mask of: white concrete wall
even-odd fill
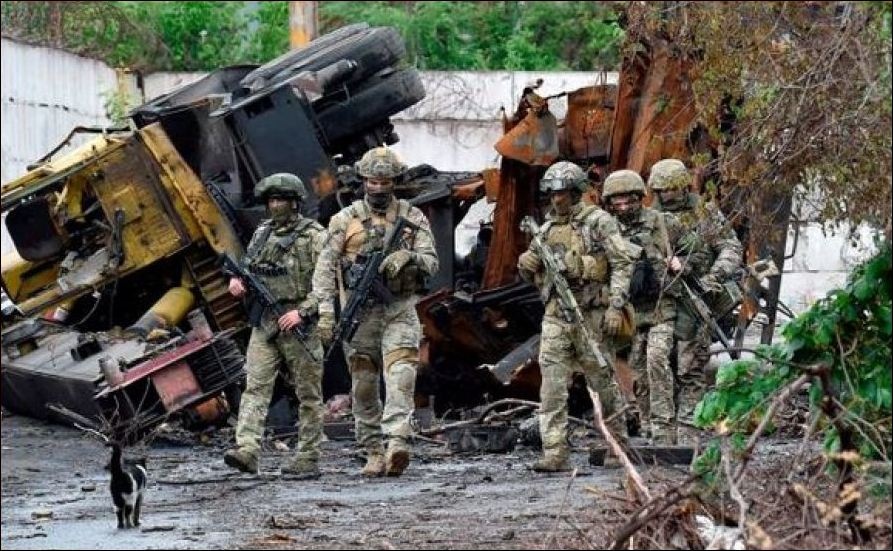
[[[501,135],[502,107],[511,115],[524,87],[538,78],[544,79],[538,94],[551,95],[595,84],[616,83],[617,73],[458,72],[422,72],[427,95],[423,101],[392,118],[401,140],[394,147],[409,164],[428,163],[442,170],[473,171],[498,166],[499,157],[493,146]],[[24,174],[26,165],[40,157],[57,144],[75,125],[107,125],[104,106],[105,95],[115,87],[115,72],[103,63],[55,50],[26,45],[3,38],[2,47],[2,183]],[[796,311],[801,311],[829,290],[842,284],[852,267],[870,254],[872,241],[868,230],[861,230],[855,247],[841,235],[824,236],[816,224],[803,229],[792,259],[786,261],[780,298]],[[144,78],[145,101],[201,78],[205,73],[155,73]],[[478,219],[490,217],[492,206],[479,204],[464,222],[458,233],[457,248],[464,252],[471,246]],[[550,100],[550,107],[560,120],[567,111],[564,97]],[[2,236],[3,251],[11,245],[3,227]]]

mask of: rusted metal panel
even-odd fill
[[[202,394],[201,390],[195,377],[186,362],[180,361],[166,366],[162,369],[152,374],[151,380],[163,404],[168,411],[175,411],[195,400]]]
[[[610,153],[611,135],[617,91],[617,85],[599,85],[579,89],[567,95],[568,111],[558,138],[562,157],[569,159],[607,159]]]

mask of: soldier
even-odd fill
[[[674,213],[681,224],[685,237],[680,243],[682,250],[678,252],[683,258],[683,275],[698,278],[704,290],[715,290],[733,275],[739,266],[743,253],[740,241],[722,213],[712,202],[702,203],[699,196],[689,191],[692,178],[682,161],[675,159],[663,159],[652,166],[648,184],[655,195],[654,206],[656,210]],[[698,321],[695,315],[684,307],[678,309],[675,325],[675,335],[677,350],[677,435],[682,443],[689,443],[696,434],[692,424],[695,407],[702,398],[708,386],[706,368],[710,358],[709,349],[712,340],[709,326]]]
[[[410,421],[414,406],[414,388],[419,359],[421,327],[415,308],[424,279],[436,273],[439,265],[429,221],[419,209],[394,196],[395,182],[407,169],[391,149],[380,147],[368,151],[356,165],[357,173],[364,178],[365,197],[344,208],[330,219],[328,238],[313,276],[313,286],[319,302],[319,332],[324,341],[330,342],[335,324],[334,299],[341,291],[344,305],[352,284],[345,273],[352,263],[361,261],[382,248],[398,217],[404,217],[419,227],[402,245],[383,260],[379,270],[384,283],[394,296],[393,302],[386,304],[376,297],[369,297],[355,336],[347,347],[347,358],[352,378],[352,395],[357,443],[367,451],[367,462],[361,473],[365,476],[400,476],[410,462]],[[383,370],[386,395],[384,409],[379,396],[379,380]]]
[[[560,254],[566,269],[565,276],[583,313],[589,320],[602,351],[610,354],[606,340],[623,332],[625,322],[627,334],[632,334],[631,312],[626,309],[631,263],[639,250],[622,239],[616,222],[608,213],[597,207],[580,203],[581,195],[587,184],[586,175],[579,166],[569,162],[558,162],[549,167],[540,182],[540,190],[550,195],[551,210],[539,232],[548,247]],[[534,471],[549,472],[570,470],[569,451],[566,437],[568,384],[574,371],[582,371],[591,390],[599,393],[607,417],[620,407],[620,396],[610,365],[600,368],[579,327],[561,317],[557,296],[549,290],[542,260],[532,248],[519,256],[518,265],[520,277],[544,289],[545,314],[542,323],[539,362],[542,375],[540,426],[543,444],[543,457],[533,464]],[[618,417],[610,428],[619,436],[624,436],[625,425]]]
[[[236,434],[237,447],[224,453],[225,464],[242,471],[258,473],[259,440],[262,436],[279,366],[283,363],[300,403],[299,412],[300,430],[297,456],[281,471],[305,478],[316,478],[321,475],[318,466],[319,448],[322,432],[322,347],[319,337],[313,333],[302,343],[289,331],[308,322],[316,314],[317,306],[311,291],[311,274],[325,238],[325,229],[314,220],[302,217],[299,206],[306,196],[305,184],[296,176],[285,172],[264,177],[255,187],[255,196],[267,204],[271,218],[262,222],[253,235],[243,261],[246,269],[254,273],[289,310],[277,320],[269,310],[264,313],[258,326],[252,330],[247,351],[247,387],[242,395]],[[238,298],[246,294],[245,283],[234,276],[229,282],[229,292]]]
[[[678,235],[678,224],[662,213],[642,206],[645,189],[644,180],[635,172],[628,169],[612,172],[605,180],[602,196],[608,210],[617,218],[622,236],[642,248],[641,258],[635,262],[630,283],[630,300],[635,308],[637,329],[630,352],[629,363],[636,377],[635,393],[642,426],[649,431],[653,443],[657,445],[674,445],[676,441],[674,419],[673,376],[668,356],[673,344],[673,323],[676,307],[673,288],[669,288],[668,263],[673,257],[669,237]],[[672,263],[678,268],[678,259]]]

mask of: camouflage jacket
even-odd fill
[[[392,228],[399,215],[421,228],[403,246],[415,253],[411,265],[424,276],[432,276],[439,268],[439,262],[429,221],[422,211],[403,200],[393,200],[384,216],[372,211],[364,200],[358,200],[343,209],[333,216],[329,223],[328,235],[312,278],[314,295],[319,304],[320,313],[333,313],[335,299],[343,288],[339,287],[339,280],[343,281],[341,272],[355,261],[359,255],[366,255],[382,248],[387,231]]]
[[[664,207],[657,199],[653,206],[658,210],[674,213],[682,227],[682,235],[677,244],[677,255],[685,261],[685,274],[690,273],[696,277],[701,277],[708,274],[713,275],[721,282],[732,276],[740,265],[743,257],[743,248],[733,229],[719,208],[712,202],[703,203],[695,193],[688,193],[685,202],[675,209]]]
[[[632,286],[630,300],[636,308],[637,326],[648,326],[673,318],[675,314],[675,300],[680,291],[677,278],[668,271],[667,259],[672,256],[675,245],[682,233],[681,224],[674,215],[660,212],[651,208],[643,207],[637,219],[629,224],[618,222],[622,236],[633,244],[642,248],[642,257],[638,260],[647,260],[658,288],[656,299],[646,299],[636,295],[635,283]]]
[[[622,238],[617,222],[609,213],[595,206],[577,203],[568,217],[558,217],[550,212],[540,229],[547,245],[562,256],[569,250],[574,249],[582,256],[592,257],[592,264],[604,267],[584,275],[580,279],[568,281],[574,291],[575,297],[582,308],[603,307],[613,301],[625,303],[627,299],[632,262],[639,254],[639,249]],[[541,287],[544,279],[542,272],[534,274],[518,267],[522,278]],[[554,297],[544,297],[547,315],[558,312]]]
[[[274,296],[284,305],[296,307],[303,315],[315,313],[317,304],[311,288],[311,278],[323,244],[326,238],[326,230],[315,220],[295,215],[282,227],[274,227],[271,220],[265,220],[257,228],[250,241],[243,259],[243,264],[266,284]]]

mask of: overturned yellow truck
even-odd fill
[[[342,28],[262,66],[228,66],[132,110],[127,129],[75,129],[65,142],[79,134],[93,134],[90,140],[65,154],[57,154],[61,146],[32,166],[27,174],[2,186],[4,226],[16,249],[2,256],[2,289],[14,306],[3,313],[1,395],[4,408],[42,418],[112,427],[134,436],[175,415],[196,426],[223,422],[238,403],[247,337],[245,307],[230,295],[218,259],[224,251],[237,256],[264,214],[264,205],[254,202],[253,185],[269,173],[292,172],[307,182],[311,194],[304,212],[323,221],[362,191],[351,166],[369,148],[398,141],[389,117],[421,100],[426,95],[417,71],[398,65],[406,51],[397,30],[360,24]],[[440,173],[430,166],[413,167],[400,186],[400,193],[425,210],[439,235],[438,249],[446,264],[430,285],[452,283],[453,230],[472,202],[484,193],[479,174]],[[350,390],[342,357],[326,368],[325,395]]]

